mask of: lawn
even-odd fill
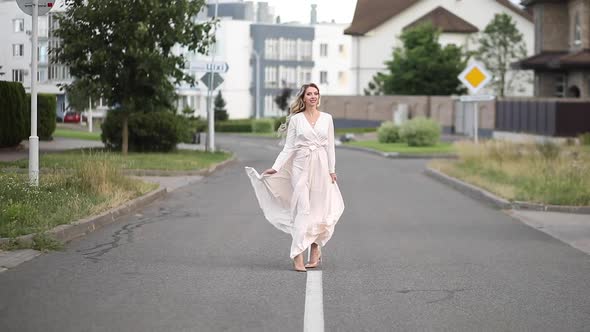
[[[454,153],[455,151],[452,143],[445,142],[441,142],[434,146],[430,147],[411,147],[404,143],[381,143],[374,140],[368,141],[353,141],[345,143],[347,145],[359,147],[367,148],[375,150],[382,152],[394,152],[408,154],[445,154]]]
[[[590,149],[586,147],[571,146],[548,144],[519,144],[496,141],[490,141],[477,145],[465,142],[456,144],[459,157],[457,161],[432,161],[431,167],[449,175],[485,189],[511,201],[525,201],[542,204],[559,205],[586,206],[590,205]]]
[[[52,136],[56,137],[69,138],[85,140],[89,140],[100,141],[101,139],[100,137],[100,133],[94,132],[83,131],[61,128],[57,128]]]
[[[0,173],[0,237],[15,237],[49,230],[58,225],[70,223],[81,218],[100,213],[106,210],[120,205],[158,187],[154,184],[149,184],[136,179],[125,177],[105,154],[100,158],[79,158],[68,171],[55,170],[44,172],[40,178],[40,183],[38,187],[29,187],[27,174],[17,173]]]
[[[122,156],[120,152],[109,152],[103,149],[82,149],[56,153],[49,153],[43,154],[40,158],[40,167],[52,169],[66,169],[75,167],[76,163],[82,158],[93,160],[109,159],[117,168],[124,169],[157,170],[182,171],[188,171],[206,169],[215,164],[226,160],[230,158],[232,154],[223,152],[210,153],[201,151],[183,150],[167,153],[136,153],[130,152],[127,157]],[[11,162],[0,162],[0,168],[28,168],[28,159]]]

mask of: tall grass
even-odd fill
[[[148,184],[123,176],[107,154],[100,155],[85,155],[73,163],[74,167],[68,170],[58,169],[52,169],[41,174],[39,187],[29,186],[26,174],[0,173],[0,237],[15,237],[21,235],[42,232],[58,225],[68,223],[119,205],[152,189],[154,185]]]
[[[470,142],[457,142],[455,146],[460,159],[455,162],[438,162],[432,165],[452,175],[473,183],[511,200],[528,201],[539,203],[561,205],[590,205],[590,153],[586,150],[573,146],[564,146],[551,143],[536,143],[518,144],[510,142],[490,140],[477,145]]]

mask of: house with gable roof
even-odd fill
[[[519,7],[508,0],[358,0],[351,25],[345,30],[345,34],[353,36],[352,49],[352,66],[351,70],[353,90],[357,95],[362,95],[364,90],[377,72],[386,72],[385,61],[391,60],[393,48],[402,46],[399,37],[404,30],[425,22],[430,22],[441,30],[440,41],[442,45],[453,44],[464,47],[469,50],[475,50],[474,35],[484,30],[487,24],[493,19],[495,14],[506,13],[512,17],[523,36],[527,47],[527,55],[534,55],[534,26],[532,13]],[[529,96],[533,94],[533,88],[532,79],[526,78],[520,85],[524,88],[518,91],[508,91],[507,95]]]

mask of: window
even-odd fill
[[[40,43],[40,45],[38,48],[38,59],[39,63],[47,63],[48,61],[48,54],[47,43]]]
[[[265,83],[266,87],[270,88],[274,88],[278,87],[277,76],[277,67],[265,67]]]
[[[320,56],[325,57],[329,56],[328,55],[328,44],[323,43],[321,44],[320,45]]]
[[[21,57],[24,56],[24,44],[13,44],[13,56],[17,57]]]
[[[563,97],[565,96],[565,92],[566,80],[565,75],[557,75],[555,81],[555,96],[558,97]]]
[[[311,61],[312,59],[312,50],[313,46],[311,41],[301,41],[301,46],[300,50],[301,50],[300,56],[300,60],[305,61]]]
[[[13,21],[13,31],[16,32],[23,32],[24,30],[24,19],[16,19],[14,20]]]
[[[37,73],[37,81],[40,82],[45,82],[46,80],[46,70],[42,69],[40,69]]]
[[[24,82],[24,70],[20,69],[16,70],[12,70],[12,81],[17,82]]]
[[[573,41],[575,46],[578,46],[582,44],[581,39],[581,35],[582,35],[581,31],[581,27],[580,22],[579,13],[576,13],[574,25],[574,39]]]
[[[339,71],[338,74],[339,85],[343,85],[347,84],[347,79],[346,72],[342,71]]]
[[[345,53],[345,48],[344,44],[339,44],[339,47],[338,47],[340,55],[344,55]]]
[[[326,71],[320,71],[320,84],[328,84],[328,72]]]

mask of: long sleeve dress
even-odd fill
[[[344,211],[344,203],[337,183],[332,183],[330,173],[335,173],[335,152],[333,119],[329,113],[320,112],[320,116],[313,127],[301,112],[290,118],[285,145],[272,167],[277,173],[270,175],[260,175],[254,168],[246,167],[246,171],[254,189],[257,199],[266,219],[277,228],[292,235],[290,257],[293,258],[304,251],[314,242],[322,246],[326,244],[333,234],[335,225]]]

